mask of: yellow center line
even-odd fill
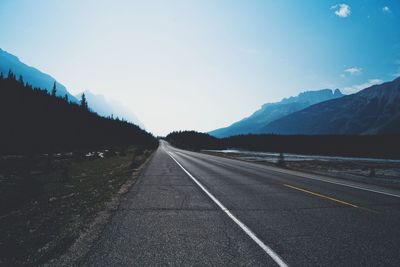
[[[300,191],[313,195],[336,202],[341,204],[350,206],[354,208],[361,208],[358,206],[353,204],[340,200],[324,195],[307,190],[293,186],[286,184],[284,184],[284,186]]]

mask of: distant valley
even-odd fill
[[[400,77],[390,82],[372,86],[352,95],[345,95],[338,89],[325,89],[303,92],[296,96],[285,98],[278,102],[265,104],[258,110],[249,116],[226,127],[217,129],[208,133],[215,137],[222,138],[239,135],[256,134],[303,135],[344,135],[400,133],[400,84]],[[84,92],[90,109],[103,117],[111,117],[123,119],[133,123],[145,130],[144,125],[130,109],[99,94],[95,94],[88,90],[76,95],[72,95],[67,88],[51,76],[25,64],[12,54],[0,49],[0,71],[5,77],[11,69],[17,78],[22,77],[24,82],[38,88],[44,88],[50,93],[55,82],[57,89],[56,95],[62,97],[68,96],[69,102],[78,103]]]

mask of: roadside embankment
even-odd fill
[[[133,147],[95,151],[75,152],[49,155],[23,156],[4,156],[0,158],[0,265],[4,266],[27,265],[39,265],[63,254],[93,223],[100,212],[107,208],[115,208],[118,196],[124,193],[135,181],[138,168],[143,165],[152,153],[152,150],[144,150]]]

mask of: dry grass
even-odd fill
[[[21,157],[1,158],[0,168],[0,265],[10,266],[17,265],[37,265],[63,253],[73,242],[91,221],[97,212],[103,208],[105,203],[109,200],[132,175],[133,170],[142,164],[152,152],[131,148],[127,149],[88,154],[87,152],[52,156]]]

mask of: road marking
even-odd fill
[[[225,206],[206,189],[196,178],[192,175],[174,158],[170,152],[167,152],[168,154],[186,174],[205,192],[221,209],[223,211],[250,237],[256,243],[276,262],[279,266],[284,267],[288,266],[281,258],[281,257],[268,246],[261,241],[248,227],[232,214]]]
[[[328,183],[347,187],[365,191],[381,194],[398,198],[400,198],[400,195],[398,194],[386,192],[379,190],[372,189],[364,187],[330,180],[332,178],[327,178],[311,177],[310,175],[316,176],[318,174],[310,174],[299,171],[288,171],[280,169],[278,171],[276,167],[272,169],[264,165],[258,164],[260,163],[250,162],[248,161],[235,158],[228,158],[223,156],[219,156],[211,155],[203,153],[196,153],[199,154],[205,155],[209,156],[216,157],[227,160],[235,160],[239,161],[243,163],[246,163],[254,165],[259,168],[263,169],[263,172],[265,169],[263,168],[267,168],[269,172],[270,171],[276,172],[282,174],[287,174],[295,176],[301,178],[309,179]]]
[[[334,181],[325,179],[324,178],[312,177],[309,176],[305,173],[294,174],[292,173],[280,171],[275,171],[279,173],[287,174],[303,178],[319,181],[343,186],[361,190],[389,196],[400,198],[400,195],[372,189],[364,187],[348,184]]]
[[[324,195],[317,193],[304,189],[297,187],[286,184],[284,184],[284,186],[300,191],[313,195],[336,202],[341,204],[350,206],[354,208],[359,208],[359,206],[353,204],[340,200]]]
[[[381,194],[398,198],[400,198],[400,195],[382,191],[368,188],[360,186],[353,185],[335,181],[325,179],[325,178],[314,177],[310,177],[308,174],[299,172],[298,173],[294,173],[286,172],[279,170],[272,170],[280,173],[287,174],[295,176],[302,178],[314,180],[328,183],[347,187],[365,191]]]

